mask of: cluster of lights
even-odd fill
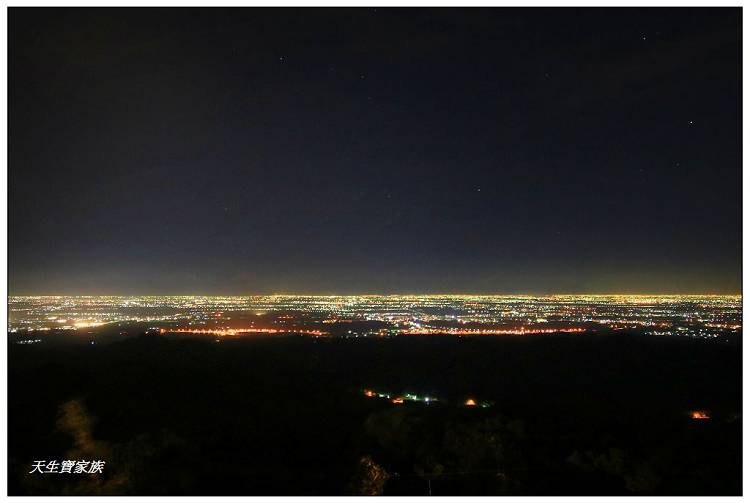
[[[516,329],[499,329],[479,328],[475,329],[437,328],[418,328],[406,330],[402,332],[403,334],[418,335],[434,335],[439,334],[462,335],[528,335],[541,334],[564,333],[582,333],[587,331],[583,328],[551,328],[549,329],[521,327]]]
[[[427,395],[423,396],[412,393],[406,393],[399,395],[392,395],[388,393],[380,392],[369,389],[364,389],[363,394],[369,398],[379,398],[388,400],[392,403],[398,405],[408,402],[427,404],[438,402],[436,397]],[[472,407],[478,406],[483,408],[487,408],[491,407],[491,403],[486,401],[477,402],[474,398],[467,398],[462,404],[463,406]]]
[[[251,327],[245,328],[232,329],[226,328],[222,329],[206,328],[195,329],[189,328],[161,328],[159,333],[173,333],[226,336],[229,337],[234,336],[238,336],[246,334],[274,334],[293,333],[316,336],[323,336],[328,334],[318,330],[296,329],[282,329],[260,328]]]
[[[215,330],[234,330],[238,332],[334,334],[346,337],[434,334],[471,335],[518,335],[611,330],[634,330],[657,335],[714,338],[720,333],[739,333],[742,328],[742,296],[657,296],[619,295],[485,296],[459,295],[312,296],[274,295],[238,297],[218,296],[103,296],[9,297],[9,332],[63,330],[86,330],[106,324],[120,324],[133,322],[156,323],[163,327],[196,328]]]

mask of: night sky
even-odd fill
[[[739,293],[741,285],[741,9],[385,9],[67,9],[9,8],[9,286],[11,294],[500,293]]]

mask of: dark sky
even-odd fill
[[[9,14],[9,285],[11,294],[78,293],[480,293],[737,293],[741,283],[741,9],[717,9],[385,9],[69,9],[11,8]]]

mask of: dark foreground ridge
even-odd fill
[[[724,345],[710,340],[596,334],[511,337],[406,336],[380,339],[349,339],[294,336],[228,339],[217,345],[212,338],[137,336],[109,344],[11,344],[9,362],[10,494],[214,494],[218,495],[399,494],[741,494],[741,349],[738,338]],[[102,475],[28,474],[35,459],[104,459],[107,463]],[[372,389],[401,395],[439,396],[440,401],[428,404],[408,399],[399,404],[363,393]],[[490,407],[461,406],[470,398]],[[708,419],[693,419],[694,410],[704,412]]]

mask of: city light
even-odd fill
[[[147,323],[159,333],[235,337],[257,334],[293,334],[317,337],[325,336],[354,337],[435,336],[442,335],[461,337],[484,336],[538,336],[560,334],[576,335],[615,331],[663,337],[687,337],[710,340],[742,332],[742,296],[682,295],[651,296],[623,295],[475,296],[467,295],[308,296],[273,295],[269,296],[106,296],[10,297],[8,330],[12,333],[78,331],[128,323]]]
[[[691,418],[697,420],[703,420],[710,419],[710,417],[707,411],[701,410],[696,410],[691,412]]]

